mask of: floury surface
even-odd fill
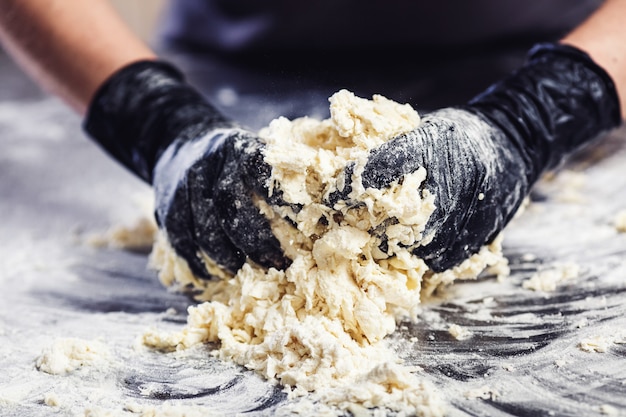
[[[131,415],[149,407],[174,413],[174,408],[211,415],[274,415],[289,401],[281,388],[244,369],[210,357],[210,346],[201,346],[182,353],[156,353],[137,346],[137,338],[150,327],[176,331],[184,325],[188,298],[166,291],[147,267],[147,254],[87,245],[88,236],[103,232],[112,225],[131,224],[146,212],[143,203],[151,198],[150,189],[109,158],[80,132],[80,119],[57,100],[41,93],[3,55],[0,64],[0,131],[2,147],[0,167],[0,416],[88,415],[97,411]],[[504,251],[510,262],[511,276],[500,282],[492,276],[448,287],[438,298],[425,303],[418,323],[401,323],[391,339],[402,358],[439,389],[448,405],[449,416],[561,416],[626,415],[626,235],[618,232],[613,223],[616,214],[625,207],[626,130],[621,129],[572,160],[564,172],[551,181],[545,180],[535,188],[532,202],[505,232]],[[296,113],[288,98],[276,103],[262,101],[254,94],[224,86],[206,90],[227,112],[255,115],[246,121],[259,128],[278,115],[309,115],[325,117],[326,99],[335,90],[306,90],[306,112]],[[68,338],[98,342],[107,352],[92,363],[66,374],[56,375],[37,370],[36,362],[56,341]],[[553,270],[572,263],[579,267],[579,275],[559,283],[553,291],[533,291],[522,284],[538,272]],[[448,332],[453,323],[470,332],[468,339],[458,340]],[[201,62],[188,67],[196,76],[203,66]]]

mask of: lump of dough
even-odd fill
[[[281,191],[287,206],[273,206],[259,200],[259,208],[269,219],[274,232],[292,263],[286,270],[264,269],[248,261],[234,277],[218,281],[202,281],[193,276],[185,261],[175,255],[164,235],[159,235],[150,260],[164,283],[179,288],[195,287],[204,303],[190,307],[187,325],[180,332],[167,334],[151,329],[142,338],[146,345],[163,350],[183,349],[198,343],[219,342],[217,357],[238,363],[284,385],[292,396],[310,394],[320,401],[344,409],[383,407],[408,415],[441,416],[444,408],[440,395],[430,384],[402,365],[394,351],[388,347],[385,337],[394,331],[398,320],[416,319],[421,297],[439,286],[461,278],[476,278],[485,268],[506,266],[498,239],[455,268],[438,274],[431,271],[423,261],[404,248],[422,240],[425,226],[437,203],[436,196],[421,187],[427,173],[423,168],[407,175],[383,190],[365,189],[360,182],[359,167],[363,167],[370,149],[418,126],[421,117],[410,107],[376,95],[369,101],[343,89],[330,98],[331,118],[323,120],[278,118],[258,133],[266,143],[265,161],[272,167],[270,190]],[[332,208],[323,203],[325,196],[342,185],[344,168],[349,161],[357,162],[352,189],[363,203],[357,206],[341,205]],[[387,243],[384,250],[379,236],[370,232],[385,226]]]
[[[36,366],[39,371],[57,375],[71,373],[83,367],[95,365],[102,366],[108,363],[110,359],[110,355],[108,347],[100,341],[95,340],[89,341],[76,338],[59,338],[54,341],[51,346],[45,349],[36,361]]]

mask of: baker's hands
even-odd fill
[[[479,250],[482,245],[492,240],[516,212],[529,188],[528,170],[522,153],[510,143],[502,131],[492,126],[481,117],[465,110],[450,108],[436,111],[424,116],[419,127],[386,143],[371,152],[362,174],[363,187],[380,189],[421,167],[426,169],[427,175],[422,187],[435,196],[435,209],[428,222],[423,234],[427,240],[432,239],[428,244],[412,248],[414,253],[426,261],[431,268],[437,271],[448,269]]]
[[[245,130],[233,128],[212,130],[196,140],[184,141],[171,145],[160,158],[155,168],[154,185],[156,200],[156,218],[159,225],[167,234],[170,243],[179,254],[187,260],[195,274],[201,277],[220,276],[219,269],[225,269],[230,274],[236,273],[247,257],[266,267],[284,268],[286,264],[280,245],[272,233],[268,221],[259,211],[253,201],[255,194],[261,198],[263,194],[256,194],[255,188],[260,191],[264,183],[258,180],[268,171],[265,165],[258,165],[263,146],[256,136]]]
[[[415,130],[400,136],[371,151],[362,175],[363,186],[381,189],[423,166],[428,174],[422,188],[435,195],[436,208],[426,226],[424,243],[410,249],[436,271],[442,271],[456,265],[492,241],[514,215],[533,185],[542,173],[557,166],[566,156],[606,131],[619,125],[621,121],[618,97],[611,78],[582,51],[565,45],[541,44],[532,49],[524,66],[463,106],[439,110],[423,116],[422,124]],[[343,200],[356,205],[349,186],[331,195],[331,204]],[[351,177],[353,168],[348,166],[345,173]],[[345,184],[351,184],[352,178],[347,178]]]
[[[183,80],[182,75],[172,66],[163,62],[143,61],[128,66],[115,73],[97,92],[91,104],[85,123],[85,130],[115,158],[140,177],[153,185],[156,199],[156,217],[158,224],[179,256],[183,257],[197,276],[207,278],[235,273],[248,257],[265,267],[285,268],[287,261],[284,257],[279,243],[272,233],[268,221],[256,207],[253,199],[267,197],[266,182],[271,170],[263,161],[263,145],[256,135],[224,117]]]

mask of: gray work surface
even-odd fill
[[[273,415],[287,399],[279,387],[250,372],[210,357],[210,347],[198,347],[182,354],[150,352],[136,346],[136,339],[150,326],[172,331],[184,326],[188,298],[166,291],[148,268],[146,254],[89,246],[85,238],[116,224],[128,224],[143,213],[139,203],[150,197],[150,188],[129,174],[83,135],[78,117],[56,99],[41,93],[2,55],[0,59],[0,379],[0,416],[29,416],[86,415],[85,410],[118,412],[138,405],[202,407],[219,415]],[[612,223],[615,214],[626,206],[626,130],[619,130],[585,153],[568,167],[578,173],[573,180],[540,184],[528,208],[505,232],[504,246],[513,274],[501,283],[491,276],[449,287],[438,300],[425,304],[418,323],[402,323],[393,338],[417,341],[400,353],[409,363],[423,368],[422,374],[439,388],[449,405],[450,416],[591,416],[614,412],[626,416],[626,234],[618,233]],[[35,360],[58,339],[68,337],[100,341],[111,350],[106,366],[86,367],[66,375],[52,375],[36,370]],[[579,264],[580,275],[562,283],[553,292],[538,292],[523,288],[521,283],[540,270],[553,268],[559,263]],[[214,97],[225,105],[258,115],[258,125],[290,109],[250,102],[235,103],[243,97],[224,87]],[[597,337],[608,342],[605,352],[584,352],[578,343]],[[455,340],[447,330],[453,322],[473,332],[468,340]],[[323,113],[328,90],[308,93],[307,98]],[[486,398],[465,395],[488,386]],[[58,406],[46,405],[43,398],[57,398]]]

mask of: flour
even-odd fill
[[[486,385],[466,391],[464,394],[465,398],[473,400],[476,399],[491,400],[493,401],[502,396],[501,395],[500,392]]]
[[[91,407],[84,410],[84,417],[219,417],[225,414],[211,409],[207,407],[197,406],[192,406],[166,402],[158,406],[144,405],[133,403],[128,403],[123,410],[112,410],[99,407]]]
[[[406,248],[420,244],[426,224],[435,207],[437,196],[420,187],[427,176],[423,168],[406,175],[383,190],[363,188],[360,178],[369,150],[402,133],[414,129],[420,122],[419,115],[408,105],[402,105],[380,96],[365,100],[343,89],[330,98],[331,117],[327,120],[278,118],[259,133],[267,145],[265,159],[272,167],[271,191],[280,192],[287,205],[271,206],[263,202],[259,204],[292,264],[286,270],[264,269],[248,261],[234,277],[210,282],[195,278],[185,261],[175,255],[165,236],[159,233],[151,258],[151,265],[156,268],[163,283],[174,288],[196,288],[203,303],[189,308],[187,325],[178,333],[166,333],[153,329],[146,332],[142,340],[145,345],[162,350],[184,349],[199,343],[220,342],[215,356],[240,364],[282,384],[293,398],[306,396],[338,410],[359,410],[370,415],[377,408],[385,408],[408,415],[439,416],[444,414],[444,405],[436,389],[413,369],[405,367],[384,338],[393,332],[399,319],[416,320],[420,298],[457,279],[473,279],[488,268],[494,268],[505,274],[508,270],[500,248],[501,237],[452,269],[437,274]],[[334,191],[345,188],[343,170],[349,161],[356,162],[348,200],[363,202],[357,205],[342,201],[329,208],[327,197]],[[381,237],[371,231],[385,227],[386,247],[382,250]]]

